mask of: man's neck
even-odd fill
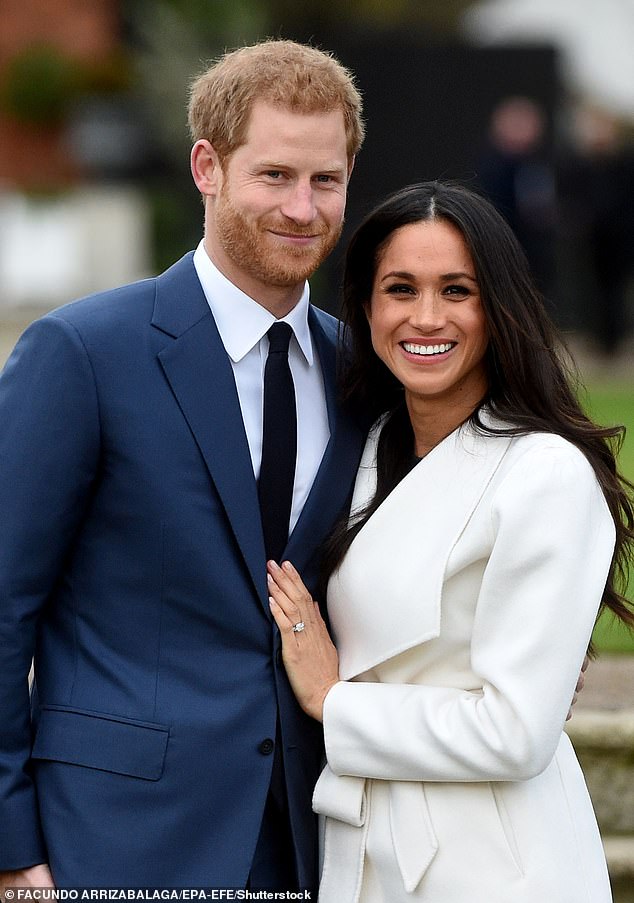
[[[256,277],[235,266],[223,253],[214,248],[207,236],[203,243],[207,255],[220,272],[239,289],[263,307],[279,320],[287,315],[298,303],[302,296],[305,285],[305,280],[298,284],[281,286],[264,283]]]

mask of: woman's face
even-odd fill
[[[485,395],[487,386],[484,358],[488,343],[486,324],[472,258],[460,231],[450,223],[442,220],[429,220],[406,225],[392,233],[379,256],[367,313],[374,350],[405,388],[408,403],[428,401],[456,406],[468,416]]]

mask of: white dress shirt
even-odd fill
[[[266,334],[277,318],[228,280],[214,265],[201,242],[194,254],[194,265],[232,366],[255,477],[259,477],[262,448],[263,410],[263,378],[269,343]],[[329,439],[330,434],[323,378],[318,355],[314,351],[308,322],[309,288],[307,282],[299,302],[282,320],[290,325],[293,331],[289,348],[289,362],[295,388],[297,416],[297,460],[289,531],[294,528],[310,491]]]

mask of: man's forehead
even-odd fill
[[[272,139],[276,137],[289,138],[309,132],[320,131],[326,129],[329,139],[336,138],[344,142],[346,138],[346,132],[344,115],[342,109],[306,111],[276,104],[260,99],[253,102],[247,122],[247,140],[257,132],[257,136],[269,135]]]
[[[261,165],[271,168],[300,168],[323,172],[342,173],[349,168],[345,127],[343,114],[340,110],[312,113],[304,113],[258,101],[251,111],[244,142],[230,156],[236,160],[248,161],[249,168]]]

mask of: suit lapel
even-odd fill
[[[365,437],[359,426],[342,409],[337,400],[336,365],[336,327],[330,322],[331,335],[328,335],[320,320],[320,313],[312,307],[309,312],[309,322],[311,333],[320,361],[324,382],[330,430],[330,438],[320,466],[302,512],[288,543],[285,554],[301,572],[317,544],[321,543],[331,529],[334,520],[349,500]]]
[[[152,324],[172,339],[158,354],[161,366],[196,441],[215,485],[265,611],[269,615],[265,568],[265,555],[256,486],[232,368],[192,263],[190,253],[159,277]],[[309,311],[309,324],[323,374],[331,435],[321,464],[301,515],[289,540],[285,554],[301,571],[332,526],[333,521],[348,499],[365,437],[360,428],[344,414],[337,402],[336,371],[336,325],[312,307]]]
[[[154,315],[151,324],[173,338],[157,355],[176,399],[196,441],[218,492],[240,549],[257,590],[268,611],[264,563],[265,559],[256,486],[232,368],[189,255],[186,256],[158,279]]]

